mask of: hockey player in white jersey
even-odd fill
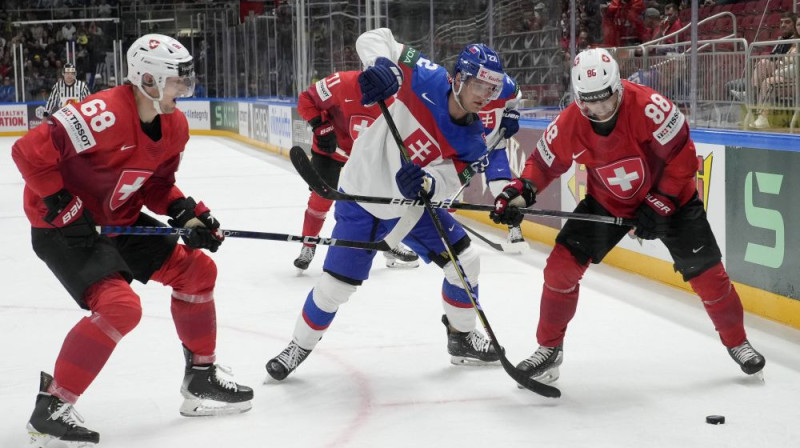
[[[339,186],[346,193],[372,196],[418,198],[423,195],[434,201],[448,199],[475,174],[475,167],[486,163],[487,151],[483,126],[477,114],[492,100],[498,98],[503,86],[504,74],[497,53],[483,44],[469,44],[461,53],[451,77],[446,70],[423,56],[415,49],[397,42],[389,29],[377,29],[361,34],[356,43],[357,51],[366,68],[359,76],[363,104],[371,104],[397,95],[389,108],[413,163],[402,164],[399,150],[392,137],[386,120],[382,115],[355,141],[350,158],[342,173]],[[444,270],[444,280],[440,293],[432,293],[431,297],[442,297],[445,314],[442,318],[447,330],[447,347],[453,364],[484,364],[498,362],[499,355],[486,337],[476,329],[476,314],[429,215],[420,208],[338,201],[335,206],[336,224],[332,233],[333,238],[369,241],[400,239],[427,263],[433,262]],[[333,320],[340,305],[344,304],[369,275],[375,252],[331,246],[327,253],[321,278],[309,293],[296,324],[291,343],[266,365],[269,376],[282,381],[309,355]],[[463,228],[446,210],[437,208],[436,212],[477,295],[480,260]]]

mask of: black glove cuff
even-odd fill
[[[528,179],[522,178],[521,181],[523,185],[523,190],[521,193],[521,195],[525,201],[527,207],[532,206],[536,201],[536,187],[533,182]]]
[[[176,224],[169,223],[175,227],[183,227],[185,223],[194,217],[194,210],[197,205],[195,200],[190,197],[184,198],[177,199],[170,204],[167,209],[167,215],[171,217]]]
[[[322,117],[320,115],[309,120],[308,123],[312,128],[313,129],[315,129],[323,123]]]
[[[53,214],[57,214],[61,212],[65,206],[66,206],[72,201],[73,197],[71,193],[65,189],[61,189],[61,190],[49,196],[43,198],[43,202],[48,210],[48,215]]]

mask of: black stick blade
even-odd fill
[[[297,172],[315,193],[324,198],[334,200],[336,199],[336,191],[326,184],[314,169],[305,151],[300,146],[295,146],[290,149],[290,159]]]

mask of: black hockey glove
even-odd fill
[[[319,150],[329,154],[335,153],[338,144],[333,124],[328,121],[323,121],[321,117],[315,117],[308,122],[312,127],[315,142],[316,146]]]
[[[182,235],[184,243],[191,248],[206,249],[215,253],[225,238],[219,228],[220,226],[219,222],[210,214],[210,210],[201,202],[197,204],[192,197],[178,199],[174,201],[169,205],[167,213],[172,219],[168,220],[169,225],[178,228],[190,228],[193,230],[187,235]]]
[[[648,240],[659,239],[667,236],[670,226],[671,218],[678,210],[675,199],[656,191],[651,191],[647,195],[644,201],[639,207],[636,212],[636,218],[637,222],[634,233],[638,237]]]
[[[495,210],[490,213],[490,217],[495,223],[513,226],[519,226],[524,217],[519,208],[532,206],[536,201],[536,188],[530,180],[526,179],[515,179],[505,187],[502,193],[495,198]]]
[[[69,193],[65,188],[58,192],[42,199],[49,212],[42,218],[56,228],[64,239],[65,243],[68,247],[92,247],[99,235],[96,230],[94,222],[89,211],[85,209],[83,202],[80,198]]]

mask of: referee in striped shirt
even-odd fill
[[[45,116],[49,116],[56,111],[70,103],[78,103],[91,94],[86,83],[76,79],[76,70],[74,64],[68,63],[64,65],[63,74],[63,78],[55,84],[47,102],[46,107]]]

